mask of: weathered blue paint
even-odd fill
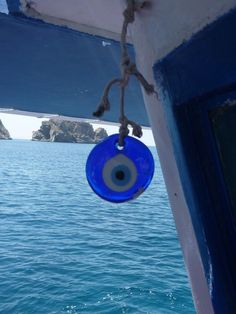
[[[221,164],[209,116],[210,110],[223,105],[227,99],[236,100],[236,41],[235,37],[236,21],[236,10],[233,10],[197,34],[189,41],[182,45],[154,66],[154,72],[157,83],[161,89],[161,96],[172,141],[179,171],[187,203],[189,208],[201,255],[215,313],[236,313],[236,232],[231,210],[229,197],[224,178]]]
[[[6,2],[8,6],[8,10],[10,14],[19,14],[20,12],[20,0],[6,0]]]
[[[0,108],[12,108],[19,110],[84,118],[93,118],[92,114],[95,110],[100,101],[104,87],[110,79],[120,76],[120,47],[118,42],[95,36],[85,34],[62,27],[56,26],[37,20],[0,14],[0,40],[1,44],[0,55],[0,67],[1,71],[0,82]],[[126,110],[127,116],[141,124],[148,126],[149,124],[140,87],[135,79],[131,79],[126,95]],[[119,110],[119,89],[114,87],[111,92],[111,110],[104,115],[104,120],[118,122]],[[133,47],[129,45],[129,52],[134,57]]]

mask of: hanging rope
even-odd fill
[[[134,22],[135,18],[135,12],[141,10],[149,5],[149,1],[127,0],[127,7],[123,13],[124,19],[121,35],[121,78],[116,78],[111,80],[105,87],[101,101],[96,112],[92,114],[97,117],[101,117],[105,112],[110,110],[109,94],[110,90],[113,85],[118,84],[120,88],[120,116],[119,120],[120,124],[119,133],[119,140],[118,144],[120,147],[124,147],[124,139],[129,133],[128,125],[132,126],[132,134],[138,138],[142,137],[142,130],[141,126],[134,122],[128,119],[125,115],[124,105],[125,101],[125,89],[128,85],[130,76],[133,75],[136,77],[143,87],[147,94],[156,93],[153,85],[148,83],[141,73],[137,69],[136,65],[130,58],[127,47],[127,35],[128,25]]]

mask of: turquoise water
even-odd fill
[[[163,314],[184,313],[189,314],[194,313],[192,298],[174,225],[159,164],[154,147],[152,151],[155,157],[156,170],[153,182],[146,192],[135,201],[121,205],[108,203],[95,196],[86,182],[84,170],[87,155],[94,145],[47,143],[24,141],[0,141],[1,166],[0,171],[0,294],[0,312],[6,314],[11,313],[15,314],[90,313],[148,313]]]

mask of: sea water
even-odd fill
[[[121,313],[188,314],[195,313],[188,281],[161,171],[155,148],[151,149],[155,159],[156,168],[153,180],[149,188],[136,200],[123,204],[111,204],[97,197],[91,190],[86,181],[85,172],[86,158],[94,145],[17,141],[0,141],[0,256],[0,313],[24,314],[81,313]]]

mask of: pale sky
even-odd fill
[[[0,113],[0,119],[6,128],[9,132],[11,137],[14,139],[32,139],[32,132],[38,130],[40,127],[42,122],[49,119],[44,119],[27,116],[11,114]],[[155,146],[151,130],[146,130],[146,128],[143,132],[143,136],[140,140],[144,142],[147,146]],[[101,127],[105,128],[109,136],[110,135],[118,132],[119,127],[117,126],[98,124],[93,124],[94,129]]]

